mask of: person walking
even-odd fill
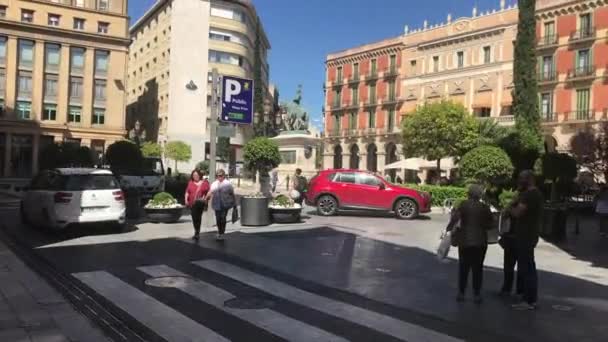
[[[234,191],[234,189],[229,180],[226,179],[226,175],[224,169],[219,169],[216,174],[216,180],[211,185],[209,193],[207,195],[207,199],[211,201],[211,206],[215,212],[217,228],[218,232],[216,240],[223,241],[227,223],[227,217],[228,211],[236,206],[236,197]]]
[[[515,246],[517,257],[518,274],[521,272],[523,288],[523,300],[519,303],[512,305],[513,308],[519,310],[534,310],[537,308],[538,290],[538,279],[535,261],[535,249],[539,240],[540,227],[542,218],[543,202],[543,197],[541,191],[535,186],[535,177],[533,171],[529,170],[523,170],[518,177],[518,184],[519,196],[507,210],[515,220],[514,228]]]
[[[193,170],[191,173],[190,181],[188,182],[184,196],[184,202],[191,212],[194,234],[192,238],[195,240],[199,240],[203,212],[206,210],[207,205],[206,196],[210,188],[207,180],[203,179],[203,176],[199,170]]]
[[[307,179],[302,174],[302,170],[298,167],[295,172],[295,174],[293,178],[293,189],[299,192],[299,197],[296,199],[294,199],[294,202],[299,204],[302,205],[307,187]]]
[[[595,212],[598,217],[599,225],[599,233],[601,237],[608,238],[608,185],[603,185],[600,189],[595,201],[596,201],[595,208]]]
[[[471,185],[468,190],[468,198],[454,211],[447,229],[449,231],[453,231],[453,238],[458,246],[459,266],[459,285],[457,299],[460,302],[464,301],[469,272],[472,271],[474,299],[475,303],[480,304],[482,301],[481,293],[483,280],[483,265],[485,258],[488,243],[487,238],[487,232],[492,226],[492,215],[489,206],[482,202],[483,188],[478,185]],[[459,227],[455,226],[459,223]]]
[[[278,182],[278,170],[279,169],[275,168],[271,171],[271,179],[272,193],[275,193]]]

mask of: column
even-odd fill
[[[3,175],[6,177],[10,177],[11,152],[12,148],[12,135],[10,132],[6,132],[5,150]]]
[[[497,100],[496,98],[497,106],[497,111],[496,111],[494,116],[500,116],[502,109],[503,93],[504,89],[503,80],[503,75],[502,71],[498,72],[497,73]]]
[[[367,170],[367,147],[364,143],[358,145],[359,147],[359,169],[362,170]]]
[[[17,75],[18,43],[17,39],[12,37],[8,37],[6,51],[7,51],[6,62],[6,80],[15,80],[12,82],[5,82],[6,89],[5,108],[10,109],[7,112],[7,117],[11,118],[15,118],[16,97]],[[7,136],[7,141],[11,141],[10,140]]]
[[[62,44],[60,52],[60,61],[58,81],[57,100],[57,123],[62,124],[67,123],[68,103],[69,99],[70,73],[70,45]]]
[[[326,153],[324,154],[323,155],[323,162],[322,169],[327,169],[334,168],[333,161],[335,154],[331,153]]]
[[[85,63],[83,73],[83,88],[81,120],[81,125],[84,127],[91,127],[92,110],[93,104],[94,82],[94,49],[88,47],[85,52]]]
[[[346,150],[346,153],[343,149],[342,160],[342,168],[350,168],[350,155],[351,157],[350,151]],[[332,163],[333,165],[333,161],[332,159]]]
[[[32,175],[36,175],[38,171],[39,167],[39,157],[40,139],[40,135],[38,132],[34,132],[32,142]]]
[[[45,45],[43,40],[36,40],[34,47],[34,61],[32,73],[32,82],[31,105],[31,120],[42,120],[42,103],[44,82],[45,52]]]

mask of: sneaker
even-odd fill
[[[456,298],[456,301],[459,302],[464,302],[465,298],[465,295],[463,293],[459,293]]]
[[[193,240],[198,241],[199,241],[200,237],[199,234],[194,234],[192,238]]]
[[[216,239],[216,241],[224,241],[224,237],[223,234],[217,234]]]
[[[482,297],[479,295],[475,295],[474,298],[474,303],[477,304],[481,304],[483,301]]]
[[[536,303],[532,303],[532,304],[525,302],[521,302],[517,304],[513,304],[511,307],[515,310],[526,311],[531,311],[536,310],[537,306]]]

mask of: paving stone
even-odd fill
[[[0,341],[21,342],[31,342],[31,341],[27,333],[24,329],[10,329],[6,330],[0,330]]]

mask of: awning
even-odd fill
[[[481,108],[492,108],[492,92],[484,92],[478,93],[480,92],[474,94],[474,96],[472,108],[476,109]]]
[[[422,158],[408,158],[386,165],[384,169],[398,169],[413,170],[418,171],[422,169],[436,169],[437,165],[437,160],[429,161]],[[440,166],[442,170],[449,170],[457,168],[454,162],[453,158],[442,158]]]
[[[511,92],[507,91],[505,92],[503,92],[503,98],[502,96],[501,106],[512,106],[512,101],[513,103]]]

